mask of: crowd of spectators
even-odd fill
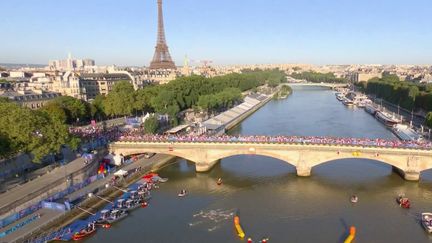
[[[240,135],[235,136],[227,135],[221,135],[217,136],[207,135],[194,135],[190,134],[180,135],[156,135],[144,134],[143,129],[122,129],[117,125],[112,127],[103,129],[99,127],[73,128],[69,129],[71,133],[80,137],[84,140],[103,139],[107,141],[137,141],[160,142],[232,142],[255,143],[272,143],[295,144],[309,144],[332,145],[362,146],[373,147],[411,148],[422,149],[432,149],[432,143],[426,140],[420,141],[411,141],[389,140],[378,138],[351,138],[333,137],[311,136],[272,136],[252,135],[254,136]]]
[[[309,144],[332,145],[366,146],[379,147],[406,148],[432,149],[432,143],[428,141],[411,141],[387,140],[378,138],[374,139],[366,138],[352,138],[308,136],[238,136],[223,135],[217,136],[208,136],[204,135],[198,136],[182,135],[184,136],[168,135],[147,135],[130,131],[128,132],[124,132],[119,138],[120,141],[138,141],[161,142],[232,142],[255,143],[272,143],[295,144]]]

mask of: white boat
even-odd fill
[[[377,111],[375,115],[376,118],[381,122],[387,126],[391,127],[402,122],[403,121],[399,118],[397,118],[391,114],[387,112],[383,111]]]
[[[344,98],[342,101],[343,104],[349,107],[354,105],[353,101],[348,99],[349,98]]]
[[[341,101],[345,98],[345,94],[341,93],[336,93],[336,98],[340,101]]]
[[[392,128],[393,133],[400,139],[404,141],[418,141],[422,140],[422,136],[409,126],[408,125],[400,124],[394,124]]]
[[[182,190],[178,195],[178,197],[185,197],[187,194],[186,190]]]
[[[421,214],[421,222],[423,226],[428,233],[432,233],[432,213],[428,212],[426,212]]]
[[[352,195],[350,199],[351,203],[357,203],[358,201],[358,197],[355,195],[353,195],[353,197]]]
[[[111,223],[117,222],[118,221],[126,217],[127,217],[128,213],[124,210],[119,210],[115,209],[111,211],[110,215],[106,220],[106,222]]]

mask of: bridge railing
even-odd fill
[[[157,143],[167,143],[171,144],[178,143],[220,143],[243,144],[276,144],[299,145],[310,145],[333,146],[353,147],[364,148],[389,148],[398,149],[431,150],[432,146],[430,143],[421,144],[415,143],[406,143],[398,141],[384,140],[380,140],[380,142],[366,141],[358,141],[338,143],[328,143],[320,141],[308,140],[293,140],[295,141],[280,140],[274,139],[276,140],[260,140],[256,141],[231,139],[229,140],[210,139],[206,140],[194,139],[159,139],[161,140],[153,139],[127,138],[124,138],[119,140],[121,142],[126,142]]]

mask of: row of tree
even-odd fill
[[[177,125],[177,115],[180,110],[196,107],[207,110],[214,111],[229,108],[242,99],[241,92],[266,84],[272,87],[287,79],[283,72],[276,69],[268,71],[256,70],[245,70],[240,74],[231,74],[210,78],[199,76],[181,77],[167,84],[155,86],[151,85],[135,91],[132,85],[127,81],[119,81],[107,96],[98,96],[90,103],[81,100],[66,96],[59,97],[49,102],[42,108],[38,110],[31,110],[5,99],[0,99],[0,150],[0,158],[5,158],[15,155],[20,152],[34,154],[35,161],[39,161],[43,156],[58,152],[65,143],[75,150],[79,145],[79,139],[69,134],[67,124],[87,124],[92,119],[100,120],[112,117],[135,115],[146,112],[152,112],[169,115],[172,125]],[[158,128],[157,117],[151,117],[144,127],[147,132],[155,132]]]
[[[59,152],[62,145],[69,145],[72,149],[76,149],[79,144],[79,139],[70,135],[67,126],[64,122],[65,117],[59,117],[57,113],[51,113],[48,109],[33,110],[23,107],[6,99],[0,99],[0,131],[0,158],[8,158],[19,153],[31,153],[34,157],[34,162],[38,162],[46,155]]]
[[[397,75],[389,74],[384,74],[382,78],[373,78],[366,82],[362,82],[358,84],[367,94],[371,94],[383,99],[394,104],[399,105],[405,109],[417,111],[420,110],[427,112],[432,112],[432,86],[431,84],[418,84],[409,82],[401,81]],[[427,116],[429,126],[432,126],[432,113]]]
[[[348,81],[347,79],[343,78],[338,78],[332,73],[320,73],[312,71],[307,71],[299,73],[296,72],[290,75],[292,77],[296,79],[305,80],[309,81],[307,82],[319,83],[323,82],[324,83],[347,83]]]
[[[118,82],[110,93],[105,97],[99,96],[93,101],[91,107],[93,116],[102,118],[107,117],[124,116],[138,114],[145,112],[152,112],[169,115],[172,124],[174,125],[178,122],[176,116],[179,111],[195,107],[206,110],[213,111],[229,108],[241,99],[241,92],[253,89],[259,86],[266,84],[273,86],[285,81],[287,76],[281,71],[276,69],[267,71],[257,70],[245,70],[240,74],[236,73],[211,78],[207,78],[200,76],[180,77],[166,84],[157,86],[151,85],[135,91],[132,86],[126,81]]]

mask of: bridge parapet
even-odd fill
[[[218,141],[207,141],[203,142],[191,141],[180,142],[179,141],[121,141],[110,144],[110,149],[113,153],[126,155],[137,154],[146,152],[167,154],[183,158],[195,163],[197,172],[203,172],[209,170],[219,161],[224,158],[237,155],[260,155],[275,158],[286,162],[296,167],[298,176],[309,176],[313,168],[318,165],[335,160],[351,158],[368,159],[379,161],[390,165],[399,170],[406,180],[418,180],[421,171],[432,168],[432,151],[427,149],[423,149],[403,147],[366,146],[362,145],[340,144],[287,143],[262,142],[234,141],[236,142]]]

